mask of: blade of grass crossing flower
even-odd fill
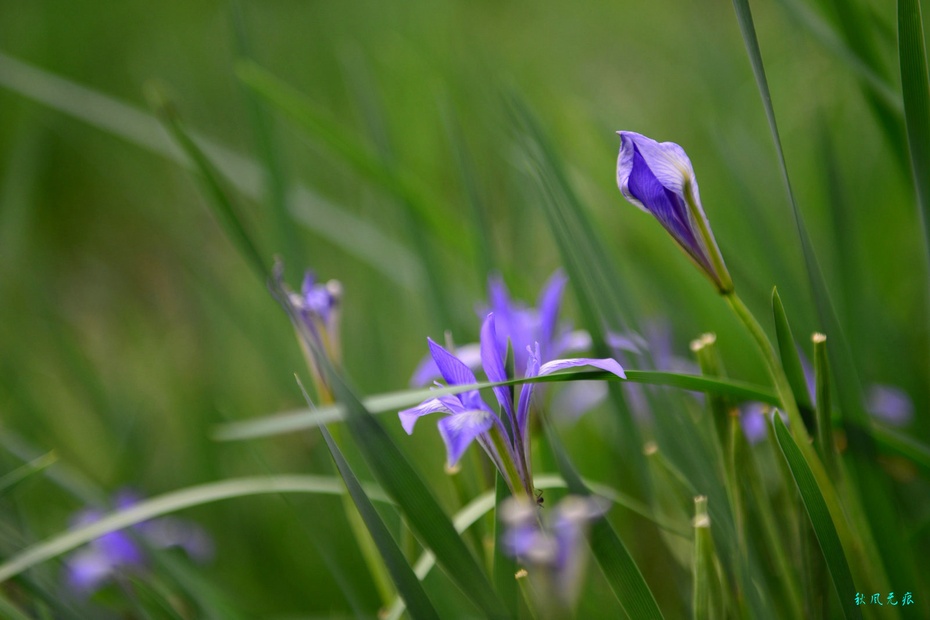
[[[344,406],[336,404],[311,410],[307,409],[281,413],[253,420],[223,424],[217,428],[213,437],[219,441],[239,441],[294,432],[345,419]],[[432,397],[501,385],[515,385],[531,382],[550,382],[599,380],[623,381],[612,373],[597,371],[565,371],[528,380],[518,379],[497,383],[481,383],[473,385],[453,386],[436,389],[416,389],[377,395],[364,399],[363,403],[366,409],[372,413],[394,412]],[[667,386],[686,390],[706,392],[727,396],[737,401],[753,400],[775,405],[779,403],[778,398],[767,388],[733,380],[659,371],[645,371],[625,370],[628,382]]]
[[[337,468],[345,483],[349,494],[352,498],[376,544],[388,570],[412,618],[435,618],[439,617],[430,600],[405,557],[347,462],[326,427],[320,428]]]
[[[776,439],[794,478],[806,509],[828,568],[834,589],[840,603],[840,608],[845,618],[862,618],[861,612],[855,604],[853,597],[856,591],[849,563],[837,532],[836,525],[830,516],[830,512],[804,456],[778,415],[773,415],[773,421]]]
[[[344,486],[332,477],[281,475],[231,479],[190,487],[158,496],[138,503],[127,509],[114,512],[91,524],[61,533],[25,549],[0,565],[0,583],[7,580],[40,563],[59,556],[103,535],[160,516],[191,507],[228,499],[256,495],[286,493],[318,493],[336,495],[344,493]],[[374,487],[368,487],[367,495],[379,501],[390,502],[383,492]]]
[[[927,58],[921,11],[919,0],[897,0],[899,55],[906,125],[912,172],[915,186],[920,217],[924,229],[925,251],[930,260],[930,81],[928,77]]]
[[[800,358],[784,307],[776,288],[772,290],[772,304],[779,355],[784,370],[802,417],[809,432],[814,432],[814,411]]]
[[[884,569],[889,570],[896,582],[913,582],[915,570],[902,540],[895,532],[896,515],[890,508],[893,504],[889,491],[886,476],[876,468],[876,443],[871,431],[871,424],[864,409],[858,374],[847,339],[833,307],[826,284],[801,213],[792,190],[761,55],[748,0],[733,0],[737,18],[760,94],[772,136],[784,184],[795,221],[804,258],[811,291],[823,332],[829,335],[836,344],[829,351],[832,370],[835,374],[838,400],[849,447],[847,454],[857,482],[860,503],[868,497],[868,502],[854,507],[853,511],[868,515],[869,531],[861,531],[857,533],[870,559],[869,563],[877,574],[884,575]],[[831,513],[838,514],[838,507],[831,506]]]
[[[629,551],[605,517],[601,517],[591,524],[590,541],[592,551],[608,583],[619,601],[624,612],[631,618],[638,620],[661,619],[663,617],[655,598]],[[589,497],[592,493],[580,476],[565,451],[551,424],[547,419],[542,422],[562,475],[570,493]]]
[[[191,138],[183,126],[178,113],[173,104],[159,87],[149,84],[146,90],[146,94],[157,115],[182,149],[194,163],[203,180],[213,208],[221,224],[242,255],[263,281],[270,279],[270,272],[252,237],[246,228],[242,219],[220,180],[217,171],[202,150]]]

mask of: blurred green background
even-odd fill
[[[515,296],[531,302],[560,259],[514,137],[504,97],[516,92],[541,119],[630,291],[630,302],[640,320],[670,320],[675,351],[684,356],[690,339],[713,330],[732,377],[768,384],[761,361],[718,297],[652,219],[625,202],[615,187],[617,129],[681,143],[694,163],[705,208],[742,297],[765,317],[772,285],[777,285],[805,351],[816,322],[794,224],[760,101],[730,2],[712,2],[275,2],[110,3],[0,0],[0,350],[0,422],[4,433],[21,438],[107,491],[130,485],[149,495],[232,476],[284,472],[330,472],[329,456],[312,433],[241,444],[216,443],[209,435],[217,424],[301,407],[293,376],[304,364],[285,316],[217,224],[194,175],[161,152],[170,141],[155,131],[149,149],[120,134],[152,131],[154,120],[104,108],[55,80],[64,79],[148,113],[142,87],[153,79],[167,87],[189,129],[265,167],[271,152],[283,188],[301,184],[308,193],[286,195],[293,216],[283,232],[272,211],[273,184],[235,195],[269,264],[279,254],[295,287],[305,267],[345,285],[344,366],[359,391],[368,394],[405,388],[430,336],[439,340],[448,328],[459,343],[476,341],[488,267],[501,271]],[[908,392],[917,413],[907,433],[924,440],[930,436],[927,271],[911,181],[901,160],[903,134],[885,131],[853,65],[814,34],[811,23],[844,32],[831,2],[785,0],[753,6],[792,183],[864,382],[892,384]],[[349,613],[311,538],[346,541],[335,549],[349,566],[362,566],[341,519],[339,499],[259,497],[204,506],[185,512],[216,538],[217,559],[201,571],[240,609],[263,615]],[[419,216],[323,143],[256,98],[236,77],[237,63],[248,57],[307,96],[335,126],[382,156],[416,184],[426,211]],[[34,478],[3,502],[28,541],[61,531],[80,503],[46,479]],[[879,77],[898,89],[893,5],[874,1],[859,4],[873,22],[856,44],[868,47]],[[440,439],[431,429],[407,439],[389,415],[383,419],[451,507],[454,503]],[[570,430],[574,442],[595,441],[604,412],[586,417]],[[609,479],[609,454],[593,453],[579,463]],[[83,111],[122,124],[123,130],[96,126],[74,117]],[[6,453],[0,460],[8,470],[20,462]],[[365,608],[378,605],[369,586]]]

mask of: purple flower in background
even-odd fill
[[[866,408],[872,416],[894,426],[903,426],[909,423],[913,417],[913,403],[910,398],[903,390],[890,385],[874,384],[869,387],[866,398]]]
[[[760,402],[752,401],[746,403],[740,407],[740,422],[748,442],[753,446],[766,438],[768,431],[768,427],[771,423],[773,410],[771,406]],[[790,424],[786,414],[782,410],[777,410],[785,424]]]
[[[524,564],[529,578],[533,580],[535,585],[534,592],[552,600],[544,601],[544,605],[555,605],[564,610],[572,609],[577,599],[584,576],[585,554],[584,541],[589,523],[605,514],[609,506],[603,498],[567,496],[556,505],[546,524],[541,521],[538,506],[523,499],[511,498],[501,505],[500,517],[506,528],[503,540],[506,552]]]
[[[527,367],[528,357],[527,349],[539,344],[541,363],[556,358],[568,352],[590,349],[591,339],[587,332],[579,330],[573,331],[568,324],[558,325],[558,318],[562,297],[567,279],[561,271],[556,271],[547,282],[541,293],[536,307],[529,307],[522,303],[512,300],[505,284],[499,276],[490,276],[488,282],[488,306],[479,309],[479,317],[484,317],[489,313],[494,313],[497,327],[497,343],[500,350],[506,351],[508,338],[513,350],[515,372],[520,373]],[[418,366],[411,380],[412,385],[427,385],[442,375],[431,356],[427,356]],[[480,346],[476,344],[467,344],[456,348],[455,355],[473,371],[481,366]]]
[[[157,548],[179,547],[184,549],[191,558],[201,562],[209,560],[213,554],[212,541],[203,529],[188,521],[171,517],[163,517],[133,525],[131,531],[121,530],[108,533],[92,541],[71,555],[65,562],[66,582],[77,593],[88,596],[100,589],[113,578],[126,573],[143,572],[147,566],[148,560],[145,550],[146,546]],[[105,511],[91,508],[83,510],[72,519],[72,527],[76,528],[96,522],[105,516]],[[139,501],[139,497],[130,491],[121,491],[115,498],[114,505],[117,510],[127,510]]]
[[[529,497],[533,496],[532,474],[529,468],[529,415],[535,383],[527,383],[521,387],[516,406],[513,392],[509,386],[494,386],[493,391],[503,413],[503,422],[484,401],[476,390],[429,399],[416,407],[398,412],[404,431],[411,435],[418,419],[424,415],[440,412],[448,414],[437,425],[447,450],[449,468],[455,466],[470,443],[477,440],[506,480],[511,491],[516,495],[520,490]],[[559,359],[540,364],[540,348],[538,343],[527,351],[524,378],[547,375],[570,367],[593,366],[625,378],[624,371],[614,359]],[[499,382],[508,380],[494,313],[489,313],[481,329],[480,354],[483,368],[489,381]],[[468,385],[477,383],[474,373],[463,361],[432,340],[428,339],[431,356],[442,376],[449,385]]]
[[[653,215],[670,234],[689,257],[715,285],[721,294],[732,293],[733,285],[701,205],[697,181],[690,160],[681,146],[670,142],[661,143],[634,132],[620,131],[621,144],[617,163],[617,184],[623,196],[634,205]]]

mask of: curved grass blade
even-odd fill
[[[277,476],[238,478],[195,486],[161,495],[138,503],[127,509],[113,512],[91,524],[59,534],[26,549],[0,565],[0,583],[38,564],[61,555],[103,535],[160,516],[191,507],[228,499],[255,495],[285,493],[314,493],[336,495],[346,492],[344,486],[337,478],[308,475],[283,475]],[[366,490],[368,497],[381,502],[392,502],[379,487],[368,486]]]
[[[773,422],[776,439],[794,478],[809,517],[828,568],[835,591],[840,602],[840,606],[845,618],[862,618],[861,612],[854,602],[855,586],[848,562],[826,503],[819,489],[812,473],[800,450],[779,415],[773,415]]]
[[[320,428],[337,468],[345,483],[346,487],[366,525],[397,588],[412,618],[439,618],[438,614],[432,604],[422,586],[387,527],[375,509],[374,506],[326,427]]]
[[[930,249],[930,81],[928,77],[927,59],[921,12],[919,0],[898,0],[897,6],[898,20],[898,43],[905,118],[912,171],[917,197],[920,218],[924,228],[925,250]]]
[[[289,433],[345,419],[345,411],[341,404],[329,406],[286,412],[254,420],[230,423],[218,426],[212,437],[219,441],[237,441]],[[483,383],[446,387],[435,389],[419,389],[381,394],[364,399],[363,403],[366,409],[372,413],[395,412],[433,397],[498,386],[514,385],[531,382],[552,382],[597,380],[624,381],[614,374],[601,371],[566,371],[560,373],[527,379],[518,379],[495,383]],[[780,402],[775,394],[766,388],[743,382],[696,375],[658,371],[643,371],[625,370],[628,382],[664,386],[728,396],[738,401],[758,401],[774,405]]]

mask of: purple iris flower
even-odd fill
[[[572,351],[582,351],[591,348],[591,338],[587,332],[580,330],[572,330],[569,324],[559,324],[558,317],[565,285],[568,280],[560,270],[552,275],[543,288],[536,307],[529,307],[525,304],[511,299],[510,293],[500,276],[492,275],[488,281],[488,305],[479,308],[479,317],[483,318],[489,313],[494,313],[496,322],[498,347],[506,352],[508,338],[512,345],[515,372],[519,373],[526,369],[529,355],[526,351],[538,342],[540,350],[540,360],[544,362]],[[428,356],[419,364],[410,383],[418,386],[427,385],[442,376],[432,356]],[[456,348],[455,355],[472,370],[480,368],[482,361],[479,344],[466,344]]]
[[[439,433],[446,444],[449,468],[454,467],[472,441],[478,442],[501,473],[513,494],[520,492],[533,497],[532,473],[529,467],[529,426],[528,421],[535,383],[522,385],[515,405],[513,392],[509,386],[494,386],[493,391],[502,411],[502,418],[498,417],[475,390],[428,399],[416,407],[398,412],[404,431],[411,435],[418,419],[424,415],[439,412],[449,414],[438,422]],[[527,350],[524,377],[529,378],[546,375],[572,367],[590,366],[614,373],[624,379],[624,371],[615,360],[582,358],[552,360],[540,365],[540,347],[536,342],[533,348]],[[489,313],[481,329],[480,352],[483,369],[489,381],[500,382],[508,380],[504,362],[504,351],[495,322],[495,313]],[[435,342],[428,338],[430,353],[441,375],[449,385],[467,385],[477,383],[474,373],[463,361]]]
[[[213,546],[210,538],[202,528],[188,521],[171,517],[163,517],[132,525],[134,535],[125,530],[110,532],[92,541],[69,557],[65,562],[66,582],[76,592],[85,596],[91,595],[115,577],[127,573],[143,573],[148,563],[145,546],[156,548],[181,547],[195,560],[202,562],[209,560],[213,554]],[[83,510],[72,519],[72,527],[80,527],[100,520],[106,514],[103,510],[92,508]],[[139,501],[139,497],[130,491],[121,491],[115,498],[114,505],[117,510],[127,510]]]
[[[535,582],[535,592],[552,599],[545,603],[557,605],[564,609],[570,609],[576,602],[584,576],[584,541],[589,523],[607,512],[609,505],[604,499],[593,497],[566,496],[556,505],[546,523],[541,522],[539,507],[525,500],[511,498],[501,506],[500,517],[506,527],[504,538],[505,551],[522,562],[526,567],[528,577]]]
[[[338,367],[341,363],[340,319],[341,315],[342,285],[334,279],[324,283],[318,283],[314,271],[306,270],[300,293],[293,292],[285,284],[279,284],[287,294],[288,300],[302,325],[294,325],[298,332],[298,339],[301,345],[322,402],[332,402],[331,392],[325,380],[322,361],[317,359],[318,354],[326,355],[330,363]],[[279,262],[275,267],[275,278],[280,282],[283,276],[283,266]],[[304,334],[313,340],[314,347],[305,342]]]
[[[715,285],[721,294],[732,293],[733,285],[701,205],[697,181],[689,158],[681,146],[670,142],[661,143],[634,132],[620,131],[621,144],[617,163],[617,184],[623,196],[634,205],[653,215],[670,234],[689,257]]]

